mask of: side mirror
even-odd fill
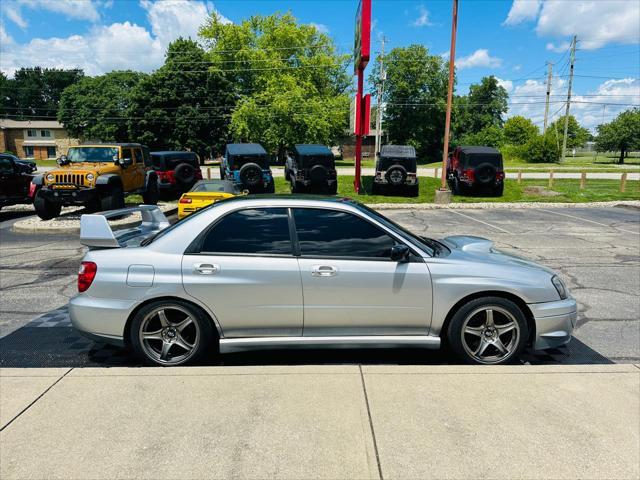
[[[410,252],[409,248],[405,245],[401,244],[397,244],[392,247],[390,257],[392,261],[402,262],[407,261]]]
[[[130,158],[122,158],[118,160],[119,165],[124,168],[131,166],[133,164],[133,160]]]
[[[61,165],[65,165],[69,163],[68,157],[65,155],[61,155],[57,160],[57,164],[63,166]]]

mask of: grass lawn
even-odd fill
[[[562,202],[572,203],[623,200],[640,200],[640,181],[627,181],[625,193],[619,192],[620,182],[616,180],[588,180],[585,190],[579,190],[579,180],[563,180],[556,180],[552,190],[561,194],[553,197],[525,193],[525,188],[534,186],[547,187],[547,182],[543,180],[524,180],[520,185],[515,181],[506,181],[504,195],[500,197],[454,196],[454,202],[458,203],[481,202]],[[362,194],[356,195],[353,188],[353,176],[339,176],[339,182],[338,195],[354,198],[364,203],[432,203],[435,195],[435,190],[441,185],[438,179],[424,177],[420,178],[420,193],[418,197],[391,196]],[[276,193],[290,193],[289,183],[283,178],[276,178]],[[365,192],[371,192],[372,176],[363,176],[362,181]]]

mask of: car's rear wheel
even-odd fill
[[[275,184],[273,180],[265,187],[265,193],[267,193],[271,194],[275,193]]]
[[[156,205],[159,200],[159,189],[157,179],[153,178],[149,180],[149,183],[143,194],[143,200],[144,204],[151,205]]]
[[[124,208],[125,203],[124,200],[124,193],[122,187],[118,186],[115,186],[110,189],[110,191],[104,192],[104,195],[100,197],[101,209],[103,211],[115,210],[117,209]]]
[[[142,308],[133,319],[130,331],[130,341],[136,353],[149,365],[170,366],[182,365],[193,362],[203,357],[207,349],[211,348],[213,333],[213,329],[210,321],[201,311],[187,303],[176,301],[157,301]]]
[[[501,197],[503,195],[504,191],[504,185],[502,182],[501,184],[495,187],[494,188],[492,194],[497,197]]]
[[[35,196],[34,203],[34,207],[37,215],[43,220],[49,220],[59,216],[61,211],[61,205],[50,201],[45,198],[39,191]]]
[[[448,342],[452,349],[465,363],[494,365],[509,363],[515,361],[523,351],[529,334],[525,315],[515,303],[507,299],[499,297],[486,297],[472,300],[461,307],[452,318],[447,331]]]

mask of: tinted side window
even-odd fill
[[[394,239],[388,235],[382,230],[368,222],[352,214],[338,211],[315,209],[294,209],[294,218],[302,256],[343,257],[358,257],[389,258],[391,249],[395,243]]]
[[[136,165],[137,164],[141,164],[143,163],[143,159],[142,150],[137,148],[135,149],[133,149],[133,151]]]
[[[287,208],[266,208],[264,209],[250,209],[238,211],[227,215],[208,233],[201,248],[201,252],[208,252],[238,254],[292,254],[292,244],[290,239]]]
[[[10,158],[8,157],[0,157],[0,173],[6,174],[11,173],[13,173],[13,164]]]
[[[131,149],[127,148],[123,148],[122,151],[122,157],[123,159],[128,158],[133,160]]]

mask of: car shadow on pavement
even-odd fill
[[[141,366],[141,361],[128,350],[92,341],[81,336],[63,320],[57,320],[56,317],[39,318],[0,339],[0,368],[91,367]],[[395,348],[373,349],[290,349],[251,351],[213,355],[203,361],[200,365],[221,366],[286,365],[348,365],[373,364],[396,365],[446,365],[460,363],[446,350],[407,349]],[[574,338],[569,345],[556,349],[536,352],[526,351],[520,359],[521,364],[543,365],[548,364],[601,364],[614,362]]]

